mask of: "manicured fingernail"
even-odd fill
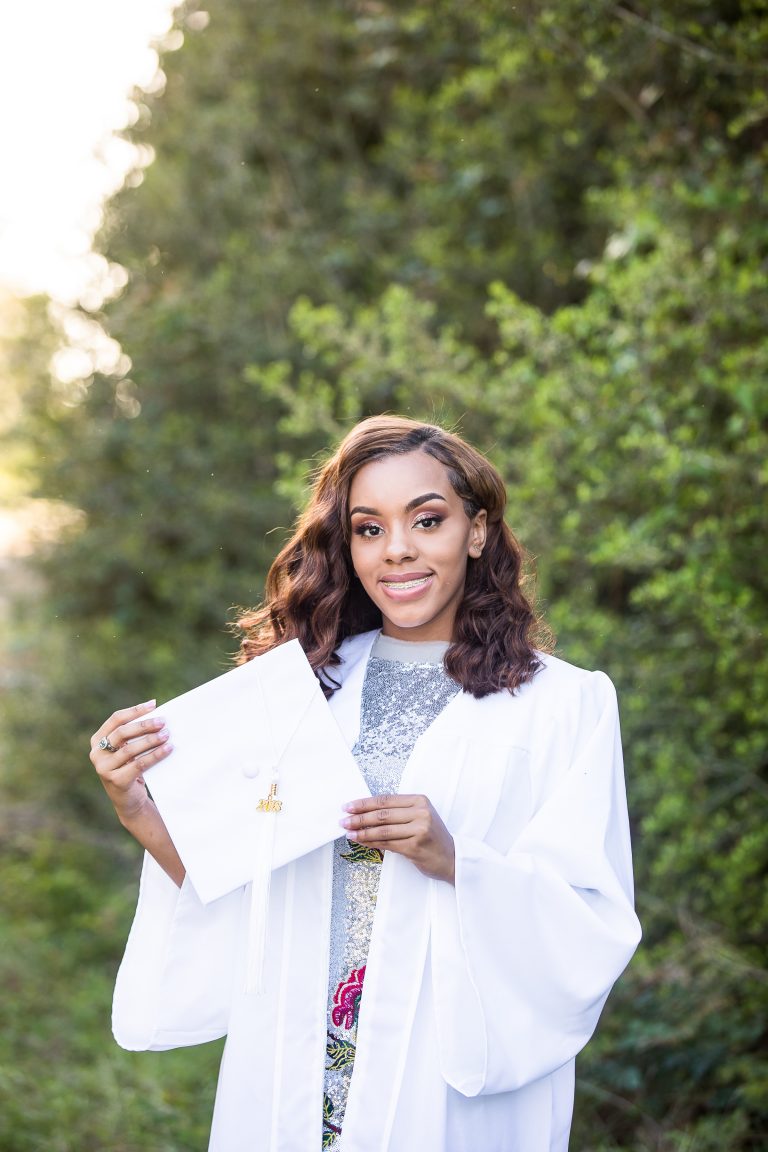
[[[345,828],[348,829],[353,827],[353,822],[351,818],[345,818],[339,821],[340,825]]]
[[[143,703],[139,705],[139,708],[146,709],[151,709],[156,707],[156,700],[152,699]]]

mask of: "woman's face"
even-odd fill
[[[384,635],[412,641],[451,641],[456,613],[463,596],[468,557],[481,554],[486,534],[486,513],[483,509],[470,521],[443,465],[426,453],[418,450],[404,455],[387,457],[363,466],[354,476],[350,490],[351,556],[354,569],[370,599],[381,609]]]

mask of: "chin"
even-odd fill
[[[452,642],[452,629],[447,626],[428,619],[424,620],[395,620],[391,616],[383,619],[383,630],[385,634],[406,640],[429,642],[437,641]]]

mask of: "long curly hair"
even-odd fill
[[[463,598],[457,611],[453,638],[443,661],[447,674],[477,699],[502,689],[512,692],[534,677],[541,664],[538,652],[551,650],[551,636],[524,590],[526,556],[504,520],[507,493],[497,471],[484,456],[460,438],[438,426],[393,416],[376,416],[356,424],[316,474],[307,506],[299,517],[294,532],[269,569],[262,606],[242,613],[234,624],[243,634],[238,661],[244,662],[296,637],[328,696],[338,687],[331,670],[341,663],[336,650],[345,638],[381,626],[381,615],[353,573],[350,549],[349,491],[355,474],[365,465],[385,457],[423,451],[443,464],[470,520],[483,508],[487,513],[487,538],[480,558],[469,557]]]

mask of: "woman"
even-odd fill
[[[572,667],[533,647],[538,623],[521,586],[522,551],[504,522],[505,492],[500,478],[484,456],[439,427],[379,416],[354,427],[318,475],[307,507],[269,574],[264,606],[242,617],[244,660],[298,637],[374,795],[345,805],[340,839],[273,873],[265,995],[248,997],[242,990],[243,892],[201,905],[140,774],[169,753],[170,737],[160,721],[144,719],[154,702],[114,714],[93,736],[91,757],[123,823],[147,849],[139,909],[116,993],[115,1031],[123,1046],[163,1048],[227,1035],[210,1146],[216,1152],[333,1148],[356,1152],[565,1152],[571,1122],[575,1056],[594,1030],[603,1002],[640,939],[632,904],[631,864],[615,695],[607,677]]]

